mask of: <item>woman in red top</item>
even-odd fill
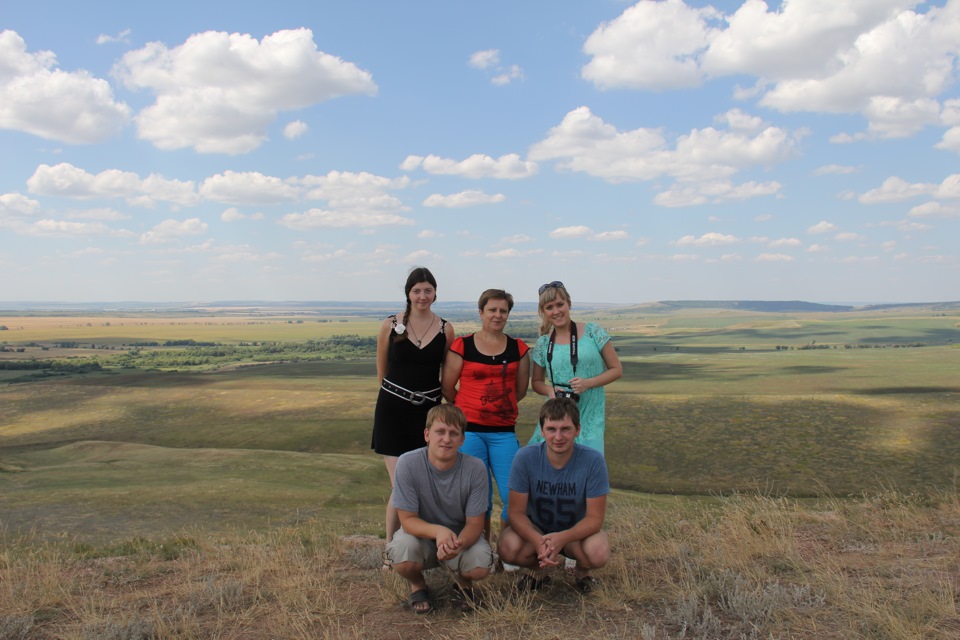
[[[507,521],[508,481],[511,464],[519,446],[515,431],[519,403],[528,391],[530,369],[527,345],[523,341],[506,335],[504,329],[514,304],[513,297],[502,289],[487,289],[478,301],[481,330],[468,336],[455,339],[448,352],[442,371],[442,396],[463,410],[468,422],[465,441],[460,451],[481,458],[491,471],[503,504],[502,521]],[[486,530],[489,538],[489,521],[492,508],[492,484]]]

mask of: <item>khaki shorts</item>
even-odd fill
[[[434,540],[419,538],[405,532],[401,528],[394,535],[393,539],[386,547],[387,557],[391,563],[412,562],[423,565],[424,570],[440,567],[440,562],[437,557],[437,547]],[[477,568],[493,568],[493,554],[488,541],[481,536],[475,544],[460,553],[457,557],[442,562],[450,570],[463,574]]]

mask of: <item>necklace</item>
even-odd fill
[[[413,334],[417,345],[419,348],[422,344],[422,340],[415,330],[412,321],[408,320],[409,324],[409,329]],[[422,335],[425,337],[433,325],[436,320],[436,314],[431,314],[432,318],[430,323],[425,330]]]
[[[502,351],[506,345],[506,341],[504,341],[504,347],[500,347],[500,337],[504,335],[499,333],[499,336],[489,336],[481,330],[475,334],[475,345],[478,336],[481,341],[492,342],[494,346],[498,351],[498,353],[491,355],[483,354],[481,351],[481,355],[491,358],[492,361],[496,362],[502,356]]]

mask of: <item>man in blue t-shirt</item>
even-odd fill
[[[580,416],[576,402],[568,398],[559,397],[545,401],[540,412],[540,424],[544,441],[523,447],[514,458],[509,479],[509,525],[501,533],[498,550],[501,561],[532,569],[532,573],[522,575],[517,584],[518,590],[537,590],[550,579],[545,570],[561,563],[561,554],[576,561],[576,585],[584,594],[597,586],[591,570],[605,566],[609,559],[609,542],[607,534],[602,528],[606,509],[606,497],[610,490],[607,469],[603,456],[598,451],[573,442],[580,432]]]

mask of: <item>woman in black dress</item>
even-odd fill
[[[436,298],[436,280],[428,269],[419,266],[410,272],[405,285],[406,309],[402,314],[391,315],[385,319],[379,332],[377,346],[377,373],[380,389],[375,411],[372,447],[376,453],[383,455],[392,488],[397,459],[402,453],[425,446],[424,431],[428,409],[441,403],[440,369],[448,349],[454,338],[453,325],[431,311]],[[385,524],[386,542],[390,542],[400,525],[396,511],[388,498]]]

